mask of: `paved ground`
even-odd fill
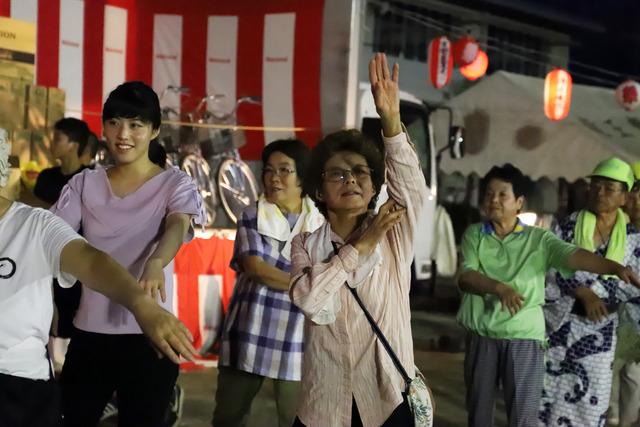
[[[412,316],[416,363],[427,379],[436,399],[435,427],[458,427],[466,425],[466,412],[464,408],[464,387],[462,371],[464,343],[464,333],[456,324],[454,315],[458,300],[457,292],[450,281],[440,281],[435,296],[413,295],[412,300],[413,309]],[[208,427],[214,404],[217,369],[209,368],[181,373],[179,381],[186,393],[184,412],[181,427]],[[277,427],[272,383],[267,381],[254,402],[249,421],[248,427]],[[496,427],[506,426],[503,403],[499,401],[497,407]],[[115,422],[102,423],[103,427],[114,426]]]
[[[435,396],[437,406],[436,410],[435,427],[458,427],[466,425],[466,413],[464,409],[464,388],[462,374],[462,366],[463,354],[457,353],[416,351],[416,363],[427,378]],[[209,426],[210,416],[213,409],[213,398],[216,386],[215,382],[217,370],[213,368],[200,371],[181,374],[180,382],[186,390],[185,411],[181,426],[186,427],[202,427]],[[273,391],[271,382],[266,382],[253,405],[248,427],[277,427],[275,405],[273,399]],[[498,406],[497,427],[506,425],[502,402]]]

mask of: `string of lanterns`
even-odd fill
[[[470,81],[474,81],[484,76],[487,70],[489,61],[487,53],[482,50],[478,42],[469,34],[452,43],[447,36],[438,36],[430,42],[428,49],[428,59],[429,79],[433,87],[440,89],[444,88],[451,80],[452,71],[454,66],[458,66],[461,74]],[[555,68],[546,75],[544,90],[544,112],[547,118],[553,121],[562,120],[568,116],[571,103],[572,77],[568,71],[561,68]],[[618,86],[615,92],[615,97],[618,103],[628,111],[632,111],[640,105],[640,83],[633,80],[627,80]]]
[[[428,60],[429,76],[431,84],[437,89],[441,89],[449,83],[454,65],[459,66],[461,74],[466,78],[473,81],[478,79],[485,75],[488,65],[488,57],[486,53],[482,51],[479,44],[473,37],[467,35],[452,43],[447,36],[441,36],[434,39],[430,42],[428,49]]]

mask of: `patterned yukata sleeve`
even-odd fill
[[[623,305],[620,311],[619,343],[620,349],[620,357],[627,361],[640,362],[640,289],[621,281],[619,285],[616,289],[616,299]],[[640,274],[640,233],[633,227],[628,227],[627,245],[624,263],[633,269],[636,274]]]
[[[562,296],[569,296],[573,298],[575,293],[575,290],[580,287],[587,287],[591,288],[597,282],[598,278],[597,274],[584,271],[576,271],[573,275],[565,276],[561,273],[565,272],[556,270],[554,274],[555,283],[557,286]],[[563,241],[569,243],[573,242],[576,219],[576,215],[572,214],[570,217],[560,222],[553,232]]]

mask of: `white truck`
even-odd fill
[[[361,55],[362,16],[365,0],[324,0],[324,9],[322,43],[321,96],[321,117],[323,134],[343,128],[358,128],[375,140],[379,140],[380,125],[368,82],[362,82],[358,79],[360,67],[367,67],[370,58]],[[415,240],[414,280],[429,280],[435,272],[432,259],[434,230],[434,221],[437,199],[437,158],[439,153],[436,148],[433,129],[429,119],[430,114],[434,109],[412,94],[401,91],[401,116],[417,149],[429,192],[418,229],[419,233]],[[454,156],[461,152],[462,135],[458,133],[448,137],[456,147],[449,147],[450,141],[443,141],[440,145],[444,145]],[[386,193],[379,198],[379,204],[386,199]],[[402,73],[399,83],[402,89]]]

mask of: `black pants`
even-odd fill
[[[405,396],[404,400],[394,411],[381,427],[415,427],[414,419]],[[354,398],[352,401],[352,406],[351,427],[364,427]],[[306,427],[296,416],[293,427]]]
[[[73,322],[77,309],[78,309],[82,292],[82,283],[76,282],[71,288],[64,288],[59,285],[58,281],[54,279],[53,288],[54,300],[58,313],[57,336],[61,338],[71,338],[75,329]]]
[[[58,385],[55,381],[35,380],[8,375],[0,374],[0,426],[5,427],[54,427],[59,425],[60,417],[60,397]]]
[[[118,418],[120,427],[157,427],[163,425],[163,420],[178,373],[178,366],[166,358],[160,359],[146,338],[142,334],[120,335],[98,334],[77,330],[70,344],[61,376],[64,427],[89,427],[97,425],[104,407],[115,391],[117,395],[119,413]]]

